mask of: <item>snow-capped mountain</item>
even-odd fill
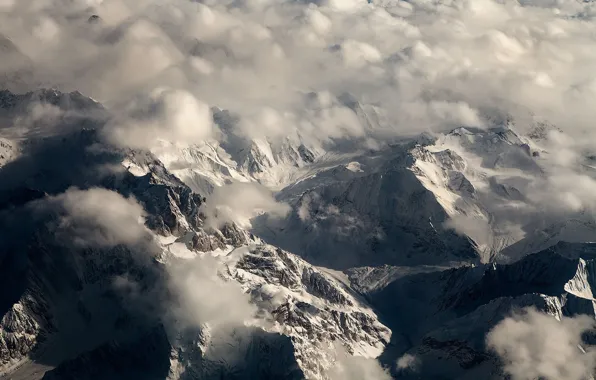
[[[306,256],[311,260],[330,267],[341,265],[345,267],[391,264],[403,266],[422,265],[453,265],[462,261],[514,261],[529,253],[541,251],[561,241],[588,242],[595,238],[595,220],[589,213],[563,214],[552,215],[542,199],[534,199],[537,183],[548,185],[548,151],[541,147],[538,132],[544,128],[539,125],[526,137],[516,132],[511,121],[488,130],[458,129],[435,136],[425,135],[376,151],[345,157],[322,157],[294,183],[281,190],[276,198],[292,205],[292,213],[281,223],[267,224],[267,219],[255,224],[255,232],[270,242]],[[336,260],[335,253],[342,256],[342,260]]]
[[[487,331],[510,315],[512,311],[527,307],[533,307],[557,318],[582,314],[594,317],[594,299],[591,293],[590,272],[595,252],[593,244],[577,244],[561,243],[541,252],[529,255],[516,263],[503,265],[491,264],[464,267],[431,273],[397,274],[399,268],[395,268],[395,279],[369,291],[367,298],[392,329],[393,337],[381,360],[390,364],[405,353],[415,356],[423,363],[434,364],[417,366],[416,371],[395,368],[395,375],[399,378],[433,378],[441,376],[460,379],[487,378],[499,379],[504,377],[498,358],[486,350],[485,341]],[[350,272],[351,282],[363,285],[376,281],[373,269],[361,268]],[[407,314],[400,310],[400,306],[406,304],[409,309]]]
[[[294,181],[297,174],[302,169],[313,163],[316,158],[322,154],[321,149],[314,146],[308,147],[298,135],[279,140],[272,140],[264,138],[248,139],[242,136],[237,136],[234,131],[234,123],[238,122],[234,116],[227,111],[213,108],[213,119],[222,134],[220,141],[209,141],[189,146],[181,146],[166,141],[151,150],[164,164],[168,170],[186,183],[193,191],[209,195],[215,188],[234,181],[245,182],[257,182],[273,189],[278,189]],[[144,167],[136,170],[145,171]]]
[[[553,223],[534,224],[535,216],[523,220],[520,229],[506,229],[499,210],[506,206],[534,205],[521,178],[541,177],[544,171],[539,133],[524,138],[511,124],[488,130],[457,129],[444,135],[424,135],[365,152],[341,153],[307,148],[303,140],[251,141],[242,152],[236,142],[182,146],[164,141],[151,150],[117,148],[102,138],[102,127],[110,118],[109,110],[81,94],[45,90],[20,96],[4,90],[0,95],[3,118],[17,124],[34,107],[53,107],[59,110],[52,119],[28,120],[27,134],[5,135],[0,142],[0,237],[2,241],[1,271],[0,374],[9,379],[93,379],[134,378],[169,379],[256,378],[267,379],[328,379],[338,357],[335,348],[338,344],[351,355],[378,360],[396,378],[505,378],[499,359],[485,345],[485,335],[515,309],[532,306],[558,318],[583,314],[594,316],[592,223],[587,215]],[[230,222],[213,225],[204,211],[214,190],[230,181],[259,182],[277,191],[276,200],[290,204],[291,212],[281,220],[262,215],[253,219],[250,231]],[[190,324],[176,310],[188,301],[171,286],[191,286],[189,294],[224,291],[218,283],[235,285],[246,300],[228,306],[231,314],[242,305],[250,310],[224,332],[213,321]],[[215,277],[214,282],[191,282],[178,267],[199,265],[199,278]],[[105,196],[118,198],[122,208],[132,208],[134,218],[100,203]],[[416,366],[405,367],[394,364],[406,354],[416,358]],[[97,215],[86,214],[85,207],[70,204],[94,196],[88,205]],[[107,220],[89,227],[90,219]],[[209,304],[190,305],[208,311]],[[358,109],[359,118],[371,112]],[[215,111],[215,121],[224,116]]]
[[[367,357],[379,356],[391,334],[361,297],[333,275],[315,267],[294,255],[263,243],[258,237],[229,223],[217,229],[207,227],[200,206],[206,201],[168,171],[162,162],[149,152],[118,150],[102,143],[96,130],[91,128],[51,137],[30,138],[19,147],[6,143],[6,161],[2,167],[2,238],[6,248],[2,260],[3,282],[11,291],[3,294],[3,314],[0,333],[2,372],[13,378],[27,378],[40,368],[48,369],[47,378],[92,378],[96,376],[146,376],[158,378],[163,370],[169,378],[210,378],[214,376],[250,378],[322,378],[333,363],[333,342],[341,342],[350,353]],[[237,281],[259,309],[260,322],[251,328],[238,327],[237,341],[219,341],[218,335],[211,337],[207,326],[199,326],[193,331],[173,331],[167,320],[167,267],[171,261],[188,260],[205,254],[220,256],[220,276],[228,281]],[[68,191],[72,185],[82,190],[102,188],[134,199],[142,205],[147,235],[132,247],[122,244],[95,247],[79,246],[63,233],[60,210],[45,210],[44,200]],[[157,300],[146,300],[131,309],[130,300],[114,286],[122,276],[135,283],[141,293],[153,294]],[[235,345],[246,360],[240,363],[230,363],[217,352]],[[69,99],[79,95],[54,93],[51,98]],[[100,118],[88,121],[91,125],[100,122]],[[110,360],[107,368],[99,361]],[[121,361],[110,361],[115,354]]]
[[[151,379],[160,380],[235,379],[381,380],[398,379],[460,380],[596,380],[596,300],[594,296],[596,248],[596,107],[596,53],[596,2],[573,0],[138,0],[0,0],[0,379]]]

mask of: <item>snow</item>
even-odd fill
[[[593,277],[594,275],[594,264],[593,259],[587,262],[583,259],[579,259],[579,263],[576,275],[564,286],[565,291],[578,297],[590,300],[594,300],[594,296],[592,290],[592,285],[594,281]]]
[[[178,258],[189,259],[196,257],[196,253],[188,249],[186,244],[181,242],[175,242],[167,246],[167,248],[168,252],[172,253],[174,256]]]

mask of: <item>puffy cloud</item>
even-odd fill
[[[396,363],[397,368],[400,370],[411,369],[415,369],[418,363],[418,359],[414,356],[410,354],[405,354],[399,358],[398,359]]]
[[[484,253],[487,249],[491,254],[490,250],[496,247],[493,238],[493,232],[491,228],[490,221],[482,215],[473,216],[461,215],[454,215],[445,222],[445,227],[453,229],[457,233],[470,238],[477,246],[480,252]],[[486,257],[483,254],[481,258],[486,262],[490,261],[491,257]]]
[[[92,246],[109,247],[121,244],[133,246],[147,238],[149,234],[144,225],[144,210],[134,199],[126,198],[115,192],[100,188],[94,188],[87,190],[81,190],[72,187],[64,193],[35,202],[32,207],[41,212],[55,212],[58,216],[57,234],[63,235],[64,244],[74,244],[78,246]]]
[[[251,224],[250,219],[260,214],[267,213],[268,217],[277,218],[287,215],[291,209],[289,205],[277,202],[270,191],[261,185],[252,183],[247,183],[235,182],[215,189],[209,198],[208,198],[203,210],[207,217],[207,222],[214,226],[218,226],[228,222],[233,222],[244,227],[250,227]]]
[[[329,378],[333,380],[390,380],[391,378],[387,370],[383,369],[377,360],[348,354],[343,346],[336,344],[335,347],[336,351],[335,356],[335,361],[333,366],[328,372]]]
[[[122,113],[109,123],[104,131],[109,139],[114,143],[127,147],[142,148],[149,148],[157,144],[158,139],[177,143],[190,144],[201,142],[213,136],[214,130],[210,108],[205,104],[196,99],[193,95],[185,91],[160,88],[153,91],[146,96],[140,96],[128,105]]]
[[[487,337],[487,345],[499,355],[503,361],[505,371],[512,376],[514,380],[531,380],[539,378],[550,380],[582,380],[590,377],[596,367],[596,352],[591,348],[582,348],[582,334],[594,327],[594,320],[586,316],[556,319],[552,316],[539,312],[534,309],[526,309],[500,322],[489,333]]]
[[[583,211],[587,211],[592,214],[596,214],[596,181],[592,175],[591,148],[585,144],[592,144],[589,140],[573,138],[568,134],[557,131],[550,131],[544,143],[545,151],[541,158],[545,174],[534,179],[529,185],[526,191],[531,201],[544,210],[559,216]]]
[[[64,128],[59,122],[62,118],[66,116],[66,113],[58,107],[45,103],[32,102],[24,113],[15,117],[13,124],[10,129],[10,132],[13,136],[26,135],[32,132],[54,129],[59,128]],[[54,133],[58,131],[53,131],[49,133]]]
[[[137,308],[162,302],[160,308],[165,313],[166,321],[172,323],[172,328],[196,327],[207,324],[213,329],[236,327],[253,318],[257,309],[250,301],[250,296],[244,293],[237,282],[223,280],[218,273],[226,269],[222,262],[210,256],[205,256],[192,259],[174,259],[165,266],[163,282],[148,290],[139,291],[140,285],[133,280],[122,277],[115,279],[115,287],[135,304],[130,306]],[[56,234],[58,241],[77,247],[90,247],[109,248],[118,245],[125,245],[135,253],[135,257],[141,265],[148,264],[149,252],[157,252],[157,248],[149,245],[154,241],[151,234],[144,225],[144,210],[134,199],[125,197],[115,192],[100,188],[85,190],[71,188],[64,193],[33,202],[32,207],[39,214],[51,214],[56,216]]]
[[[278,1],[206,1],[200,2],[143,0],[133,4],[119,0],[62,2],[58,0],[13,2],[4,0],[0,31],[31,61],[36,75],[30,86],[46,83],[87,93],[113,108],[133,97],[164,87],[185,91],[207,104],[232,110],[248,122],[238,124],[239,134],[254,137],[262,124],[261,135],[284,136],[296,130],[315,141],[342,136],[372,135],[380,140],[430,129],[441,130],[462,124],[478,126],[486,123],[482,110],[489,109],[506,114],[522,108],[575,132],[588,131],[595,112],[591,106],[596,96],[594,73],[589,70],[596,58],[588,47],[593,45],[595,4],[565,0],[549,3],[480,1],[423,2],[338,0],[310,2]],[[390,128],[382,131],[369,130],[362,121],[346,121],[344,115],[330,117],[324,111],[312,120],[313,110],[305,107],[301,94],[327,92],[336,97],[347,92],[362,104],[373,104],[387,110]],[[100,16],[102,22],[91,24],[86,21],[92,13]]]
[[[234,281],[226,281],[219,277],[218,271],[223,270],[222,263],[209,256],[205,256],[189,260],[175,261],[168,266],[169,288],[175,296],[176,301],[170,308],[171,317],[175,318],[179,328],[186,326],[200,326],[206,323],[213,329],[236,327],[254,318],[256,311],[256,306],[250,302],[250,296],[242,291],[239,284]]]

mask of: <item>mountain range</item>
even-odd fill
[[[556,128],[538,122],[526,135],[516,131],[515,120],[506,120],[488,129],[458,128],[442,134],[425,134],[399,139],[379,148],[344,152],[312,146],[298,137],[277,141],[240,139],[224,126],[235,121],[229,112],[213,108],[213,118],[227,138],[186,146],[164,141],[153,149],[121,148],[104,138],[111,113],[100,104],[78,92],[68,93],[48,89],[22,94],[0,91],[1,119],[17,125],[35,106],[56,109],[56,118],[34,120],[24,135],[5,135],[0,142],[0,316],[0,374],[7,379],[344,379],[352,356],[375,364],[383,377],[401,379],[506,379],[503,359],[487,346],[487,334],[514,311],[532,307],[559,320],[580,315],[596,317],[593,289],[596,254],[594,220],[582,212],[567,216],[547,214],[530,185],[547,176],[549,151],[543,146],[545,133]],[[262,212],[234,220],[234,203],[218,204],[220,190],[249,183],[274,193],[268,204],[282,205],[283,212]],[[359,104],[350,105],[361,120],[373,120],[373,111]],[[250,204],[245,187],[231,194]]]

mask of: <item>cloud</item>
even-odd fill
[[[490,331],[487,337],[487,346],[501,357],[505,371],[511,375],[514,380],[530,380],[541,378],[548,380],[582,380],[590,377],[596,367],[596,352],[590,347],[583,347],[582,334],[594,328],[594,320],[585,315],[572,318],[562,317],[560,321],[549,315],[541,313],[531,308],[514,314],[510,317],[503,320]]]
[[[410,354],[405,354],[399,358],[398,359],[396,363],[397,368],[400,370],[410,369],[415,370],[417,365],[418,365],[418,359],[414,356]]]
[[[465,236],[468,236],[478,244],[487,244],[491,236],[491,231],[487,221],[479,217],[473,217],[462,215],[454,215],[444,224],[448,228],[452,228],[457,232]]]
[[[81,190],[72,187],[64,193],[34,202],[32,206],[37,212],[53,212],[58,216],[57,233],[65,244],[72,244],[82,247],[94,246],[105,247],[111,247],[122,244],[134,246],[149,236],[148,230],[144,226],[144,217],[145,213],[142,207],[132,198],[126,198],[115,192],[100,188],[94,188],[87,190]]]
[[[10,129],[11,135],[28,134],[33,131],[46,129],[47,130],[54,126],[64,127],[59,125],[59,121],[65,116],[65,112],[58,107],[47,103],[33,102],[24,113],[15,117],[14,122]]]
[[[377,360],[348,354],[343,346],[336,344],[335,347],[335,361],[333,367],[328,371],[328,375],[331,380],[390,380],[391,378],[387,370],[383,369]]]
[[[186,326],[200,326],[206,324],[213,329],[227,328],[241,326],[244,322],[254,319],[256,312],[256,306],[250,302],[250,296],[242,291],[239,284],[233,281],[225,281],[219,275],[219,271],[225,270],[221,262],[209,255],[189,260],[174,261],[168,265],[169,288],[175,296],[176,300],[171,307],[170,316],[174,318],[179,328]]]
[[[48,84],[67,89],[77,89],[117,109],[131,99],[159,88],[170,88],[186,106],[167,111],[188,116],[196,102],[227,109],[241,116],[237,135],[285,136],[294,132],[317,143],[342,136],[370,136],[379,140],[429,130],[445,130],[459,125],[486,126],[484,110],[493,110],[504,115],[523,109],[577,133],[591,130],[596,78],[590,68],[596,59],[587,47],[593,45],[595,4],[565,0],[547,3],[456,0],[448,3],[338,0],[311,2],[279,1],[205,1],[201,2],[145,0],[133,3],[118,0],[65,2],[58,0],[5,2],[0,20],[0,30],[31,62],[34,72],[29,85]],[[324,113],[304,106],[304,93],[329,93],[333,99],[347,92],[362,104],[374,105],[386,110],[390,123],[371,131],[351,110],[336,106]],[[129,134],[122,127],[112,130],[119,136],[138,136],[139,124],[131,122]],[[91,14],[99,15],[101,22],[88,23]],[[149,104],[169,101],[149,96]],[[164,120],[177,119],[171,113]],[[134,143],[134,139],[125,139],[123,143]],[[202,138],[213,137],[204,132]]]
[[[112,143],[126,147],[139,148],[150,148],[158,144],[159,140],[184,144],[194,144],[202,142],[212,137],[214,133],[214,128],[210,108],[186,91],[158,88],[147,95],[140,96],[129,104],[108,124],[104,131],[107,137]]]
[[[590,147],[586,147],[586,141],[582,139],[574,139],[568,134],[554,130],[549,133],[544,144],[547,152],[542,156],[546,175],[533,181],[527,191],[531,200],[547,210],[557,215],[574,213],[584,210],[596,215],[596,181],[592,175],[592,158],[585,158],[592,155]]]
[[[222,262],[208,255],[192,259],[173,259],[164,266],[165,272],[160,274],[159,281],[147,288],[147,284],[141,285],[131,278],[123,277],[116,278],[114,285],[128,300],[137,312],[144,310],[162,310],[166,322],[171,323],[172,329],[196,328],[206,324],[212,329],[218,330],[236,327],[254,318],[257,309],[250,301],[250,296],[244,293],[237,282],[223,280],[219,274],[226,269]],[[72,188],[64,193],[33,202],[31,207],[39,214],[49,214],[56,216],[56,237],[58,241],[81,248],[112,248],[118,245],[124,245],[135,253],[134,257],[148,272],[152,267],[146,266],[151,253],[159,252],[152,235],[143,224],[145,211],[133,198],[126,198],[115,192],[99,188],[84,190]]]
[[[463,236],[466,236],[474,242],[480,251],[494,249],[495,245],[493,234],[489,220],[482,215],[472,216],[456,214],[452,216],[445,222],[444,226],[453,230],[457,233]],[[480,258],[486,262],[490,261],[490,257],[481,257]]]
[[[277,202],[270,191],[262,185],[251,183],[246,183],[236,182],[216,188],[203,206],[203,210],[207,217],[207,222],[213,226],[216,227],[228,222],[233,222],[243,227],[251,227],[250,219],[258,215],[265,213],[271,218],[280,218],[286,216],[291,210],[290,206],[284,203]]]

